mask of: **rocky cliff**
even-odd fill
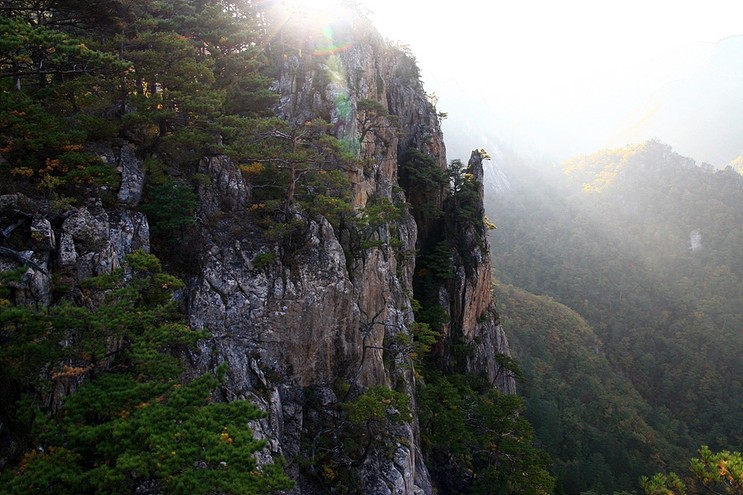
[[[318,50],[317,39],[272,48],[280,71],[274,86],[281,96],[276,112],[297,126],[318,117],[332,123],[334,133],[357,159],[346,172],[351,179],[352,210],[358,213],[379,202],[398,206],[400,214],[365,230],[365,244],[352,246],[349,232],[320,216],[295,213],[299,234],[289,247],[270,238],[248,214],[255,190],[237,164],[222,154],[200,159],[196,232],[190,242],[192,266],[181,298],[191,326],[209,335],[187,357],[190,375],[198,375],[227,362],[229,371],[220,393],[222,400],[250,399],[267,414],[250,425],[267,443],[261,462],[283,455],[288,471],[297,482],[292,494],[336,492],[339,477],[347,476],[367,494],[427,494],[435,491],[422,457],[415,405],[416,374],[410,343],[415,339],[413,299],[422,297],[420,280],[427,268],[420,255],[431,252],[435,243],[446,242],[453,248],[446,265],[449,273],[434,284],[435,299],[447,315],[437,349],[453,370],[486,375],[491,384],[503,392],[514,393],[513,376],[499,364],[498,355],[508,355],[508,345],[492,301],[490,263],[482,219],[483,154],[475,150],[465,171],[476,192],[468,199],[475,215],[459,219],[448,178],[424,189],[418,182],[420,163],[410,157],[423,157],[423,163],[445,177],[447,160],[439,119],[420,82],[414,59],[403,50],[387,45],[375,31],[363,23],[337,32],[334,42],[344,48],[327,53]],[[141,196],[145,170],[133,144],[116,141],[90,145],[101,159],[122,174],[117,198],[105,205],[98,200],[51,215],[51,206],[32,202],[19,193],[0,197],[2,226],[15,225],[27,235],[2,257],[2,270],[22,265],[29,267],[22,284],[14,286],[15,296],[46,305],[61,280],[76,287],[83,279],[118,267],[124,254],[151,246],[147,218],[135,210]],[[362,426],[342,421],[342,412],[369,391],[391,390],[398,394],[388,401],[386,431],[364,431]],[[367,444],[345,453],[343,443],[360,430]],[[57,399],[74,389],[74,383],[58,382]],[[471,350],[462,358],[451,349],[464,344]],[[442,211],[439,216],[425,213],[430,207]],[[448,225],[449,235],[436,226]]]
[[[433,229],[431,225],[417,225],[409,210],[398,220],[382,225],[373,234],[380,244],[355,254],[343,249],[343,235],[321,218],[309,222],[303,247],[286,258],[280,255],[268,267],[256,268],[256,256],[278,250],[272,243],[263,242],[250,225],[235,228],[250,196],[250,188],[227,158],[215,157],[202,159],[201,171],[212,178],[200,192],[203,216],[200,276],[191,281],[188,299],[191,325],[208,328],[212,336],[193,359],[197,369],[207,369],[224,360],[230,364],[230,379],[224,390],[228,399],[249,397],[268,411],[268,417],[255,427],[270,442],[271,453],[284,455],[293,474],[300,480],[295,493],[320,493],[321,472],[311,481],[300,464],[325,432],[324,420],[340,402],[338,382],[364,387],[388,386],[405,392],[414,403],[415,380],[410,357],[398,343],[400,334],[412,339],[413,314],[410,302],[416,263],[417,231]],[[277,86],[282,96],[278,112],[287,119],[300,122],[322,116],[332,122],[337,136],[354,146],[361,160],[357,168],[348,171],[353,182],[353,207],[361,211],[372,199],[400,203],[406,199],[398,180],[401,156],[414,149],[432,158],[439,169],[446,170],[445,148],[436,111],[426,97],[413,60],[401,50],[388,46],[372,31],[357,36],[346,50],[319,59],[311,45],[298,53],[282,54],[285,60]],[[506,392],[514,392],[513,378],[495,361],[498,354],[508,354],[506,336],[498,322],[491,294],[491,269],[486,240],[474,225],[461,225],[466,235],[460,252],[467,252],[470,261],[452,260],[453,281],[440,289],[440,297],[451,316],[445,341],[464,340],[475,348],[465,365],[467,372],[487,374],[493,385]],[[431,493],[431,483],[421,457],[415,416],[399,428],[394,452],[371,456],[353,468],[368,493]],[[482,184],[482,155],[475,151],[469,164],[475,181]],[[371,100],[382,105],[371,124],[358,103]],[[428,198],[444,205],[445,187],[438,198]],[[478,207],[482,216],[482,187]],[[218,212],[219,221],[206,220]]]

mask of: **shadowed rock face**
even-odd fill
[[[53,291],[61,286],[69,287],[68,296],[86,306],[93,307],[99,302],[91,300],[79,289],[81,281],[93,276],[107,274],[121,267],[125,256],[136,250],[150,251],[149,225],[144,214],[116,206],[104,208],[99,201],[91,200],[87,205],[69,209],[62,213],[53,213],[49,205],[41,201],[32,201],[21,193],[0,196],[0,225],[9,232],[15,231],[12,241],[2,240],[5,245],[0,248],[0,272],[26,266],[27,270],[19,281],[9,284],[16,304],[36,307],[49,306],[54,300]],[[48,399],[52,411],[59,412],[63,399],[76,390],[83,377],[68,378],[62,377],[52,382]],[[18,445],[12,440],[14,433],[0,429],[0,465],[13,456]]]
[[[268,461],[272,453],[286,456],[290,472],[299,481],[293,493],[320,493],[320,487],[300,471],[298,461],[311,455],[307,448],[320,416],[331,414],[339,402],[337,383],[354,383],[364,387],[386,385],[406,392],[414,403],[414,382],[409,355],[395,350],[396,335],[410,336],[413,316],[410,304],[418,226],[408,211],[401,219],[381,227],[375,234],[383,242],[395,235],[400,243],[394,248],[386,241],[349,259],[332,227],[323,218],[307,222],[305,246],[287,255],[260,238],[243,213],[251,189],[232,162],[223,157],[203,158],[199,171],[210,178],[200,190],[202,227],[200,274],[191,281],[188,302],[191,325],[209,329],[212,337],[193,358],[194,369],[201,371],[228,361],[230,369],[224,392],[226,399],[249,398],[261,406],[269,416],[253,425],[258,435],[270,441],[263,457]],[[413,61],[398,50],[387,47],[377,35],[370,33],[347,50],[319,61],[311,56],[287,55],[277,86],[283,96],[277,111],[285,118],[299,123],[320,116],[332,122],[336,133],[360,158],[358,167],[348,171],[353,183],[353,207],[364,208],[371,197],[401,202],[406,200],[398,185],[399,155],[412,147],[431,157],[440,168],[446,169],[445,149],[438,119],[421,86]],[[466,364],[466,371],[485,372],[499,389],[513,393],[513,380],[495,362],[496,353],[508,353],[507,340],[497,318],[491,295],[490,266],[487,243],[477,243],[473,232],[471,244],[474,267],[455,266],[455,280],[443,295],[452,316],[452,327],[476,348]],[[393,456],[371,456],[354,468],[367,493],[433,493],[420,450],[416,416],[394,433],[400,439]],[[362,99],[380,102],[390,116],[377,117],[372,131],[363,128],[357,105]],[[481,159],[473,155],[471,166],[482,177]],[[256,261],[269,252],[276,258],[267,265]],[[343,76],[328,79],[330,68]]]
[[[259,460],[267,464],[276,453],[287,457],[287,468],[297,481],[293,494],[324,493],[317,481],[300,469],[299,460],[311,459],[316,439],[323,434],[322,424],[337,413],[345,384],[363,388],[384,385],[407,395],[414,406],[415,380],[409,353],[400,342],[411,340],[414,319],[411,304],[417,250],[425,240],[418,233],[435,231],[437,224],[417,223],[408,209],[398,219],[375,229],[375,246],[352,255],[343,249],[342,234],[321,217],[304,221],[302,241],[288,252],[269,240],[247,215],[252,189],[235,163],[221,155],[201,159],[197,233],[189,249],[197,253],[188,286],[182,295],[191,326],[207,330],[209,335],[190,356],[189,374],[194,375],[228,362],[230,370],[222,391],[224,400],[251,399],[268,414],[250,425],[268,443]],[[311,50],[286,56],[276,86],[282,95],[278,114],[298,123],[320,116],[332,122],[336,135],[356,154],[359,163],[347,172],[352,182],[353,207],[361,210],[374,198],[400,204],[410,199],[415,183],[399,188],[399,159],[411,147],[427,156],[444,171],[448,161],[436,111],[427,98],[413,60],[398,49],[388,47],[377,33],[362,29],[346,51],[317,60]],[[30,271],[15,291],[16,297],[43,304],[51,302],[51,272],[77,286],[82,279],[118,268],[126,254],[138,249],[150,250],[148,218],[132,209],[140,202],[144,173],[134,145],[121,142],[90,145],[103,161],[117,168],[122,176],[117,205],[104,208],[99,201],[69,210],[52,223],[47,218],[48,210],[18,195],[0,196],[0,212],[5,226],[14,223],[19,211],[25,215],[18,224],[29,230],[28,242],[0,259],[0,270],[27,263]],[[496,353],[509,353],[505,334],[498,323],[490,292],[490,265],[487,242],[474,225],[463,229],[470,262],[454,259],[452,282],[440,289],[441,300],[452,318],[444,344],[458,338],[474,346],[463,371],[486,373],[495,387],[512,393],[514,381],[496,364]],[[429,494],[434,491],[420,451],[417,417],[386,431],[396,442],[383,453],[373,453],[351,468],[367,494]],[[376,101],[385,110],[371,120],[357,110],[360,101]],[[472,154],[471,173],[480,181],[483,175],[481,157]],[[64,383],[54,393],[58,402],[76,386]],[[447,192],[444,186],[432,202],[443,207]]]
[[[505,393],[515,393],[515,381],[511,373],[502,367],[495,358],[500,354],[510,355],[506,334],[499,321],[492,295],[492,268],[488,242],[484,227],[470,225],[465,230],[463,252],[469,253],[471,270],[467,270],[463,263],[457,267],[453,290],[450,299],[453,303],[451,309],[453,328],[458,328],[464,341],[473,347],[473,353],[466,361],[466,371],[474,373],[485,373],[493,386]],[[474,183],[478,185],[479,214],[484,217],[483,156],[480,151],[474,150],[468,163],[468,173],[472,174]]]

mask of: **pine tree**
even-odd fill
[[[254,405],[246,401],[218,402],[214,394],[225,372],[224,367],[184,384],[179,377],[183,369],[177,354],[203,336],[183,323],[172,298],[173,291],[183,287],[181,280],[162,272],[158,259],[139,251],[127,257],[127,269],[89,279],[84,283],[85,299],[96,303],[87,308],[67,303],[42,312],[26,307],[14,307],[8,300],[0,306],[3,342],[0,358],[2,383],[16,385],[11,394],[14,427],[28,427],[27,450],[16,466],[3,472],[1,493],[112,494],[133,493],[146,487],[170,494],[249,493],[269,493],[292,486],[279,463],[258,467],[253,454],[266,444],[253,438],[247,423],[263,415]],[[49,389],[83,382],[77,391],[67,397],[58,413],[47,409]],[[20,373],[12,364],[27,363]]]

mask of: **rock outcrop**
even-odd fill
[[[464,225],[460,235],[459,254],[466,253],[467,260],[462,259],[456,265],[453,283],[449,284],[448,294],[451,322],[450,328],[454,330],[458,337],[472,348],[472,354],[467,357],[465,368],[468,373],[485,373],[492,385],[505,393],[516,393],[513,374],[503,366],[496,357],[510,354],[505,332],[499,321],[492,295],[492,264],[484,225]],[[479,150],[473,150],[467,169],[477,187],[478,214],[484,218],[483,155]]]
[[[236,163],[224,156],[206,156],[199,162],[199,208],[189,251],[196,253],[182,301],[192,327],[208,331],[208,336],[190,356],[189,374],[196,375],[228,363],[228,376],[221,390],[222,400],[249,399],[266,412],[266,417],[250,424],[257,436],[268,441],[259,461],[266,464],[276,455],[285,456],[289,473],[297,480],[294,494],[324,493],[322,466],[312,465],[319,444],[344,441],[332,427],[346,399],[380,386],[405,396],[414,412],[416,378],[409,344],[413,339],[415,277],[419,251],[440,234],[430,218],[411,214],[419,200],[447,212],[448,179],[429,197],[414,194],[417,186],[411,173],[401,181],[401,164],[417,152],[444,178],[447,167],[446,152],[438,117],[421,84],[414,60],[402,50],[386,44],[373,29],[363,23],[338,34],[346,37],[343,50],[321,55],[310,45],[274,54],[282,65],[276,87],[282,96],[276,113],[296,124],[320,117],[331,122],[336,136],[357,159],[350,170],[352,206],[357,212],[380,200],[400,208],[400,216],[369,228],[365,245],[349,250],[347,235],[320,216],[296,216],[302,238],[290,248],[280,245],[246,214],[254,191]],[[52,274],[74,288],[81,280],[119,268],[126,253],[151,247],[147,217],[134,210],[143,196],[144,168],[134,145],[124,142],[94,143],[88,148],[122,174],[115,206],[97,200],[52,216],[48,205],[36,205],[20,194],[0,196],[1,225],[29,231],[22,242],[6,243],[0,257],[0,270],[26,265],[28,269],[14,296],[44,305],[52,301]],[[448,282],[438,288],[439,299],[449,318],[442,341],[444,356],[448,346],[463,342],[473,348],[459,371],[485,374],[502,392],[514,392],[513,379],[498,363],[497,354],[508,354],[507,342],[492,301],[488,247],[482,227],[473,222],[456,224],[460,232]],[[418,420],[414,414],[382,431],[384,448],[368,449],[347,467],[367,494],[431,494],[434,490],[421,453]],[[482,210],[482,156],[475,152],[468,168],[480,188],[477,200]]]
[[[269,443],[266,459],[272,454],[284,455],[293,476],[299,481],[293,493],[321,493],[323,476],[307,476],[308,469],[300,469],[300,459],[312,458],[314,445],[324,433],[322,417],[334,415],[341,402],[339,382],[363,387],[388,386],[405,392],[413,404],[415,385],[410,356],[396,347],[400,334],[412,340],[413,313],[411,306],[418,229],[432,227],[417,225],[407,209],[399,220],[382,225],[371,234],[377,243],[357,254],[343,249],[342,235],[323,219],[307,221],[304,246],[288,254],[266,239],[243,216],[250,187],[233,163],[223,157],[204,158],[199,171],[209,177],[200,191],[202,225],[199,275],[191,281],[188,301],[190,324],[209,330],[211,337],[193,357],[195,370],[207,370],[222,362],[229,363],[230,374],[224,389],[226,399],[249,398],[267,412],[267,418],[253,426]],[[336,136],[359,156],[359,166],[348,171],[353,183],[353,207],[359,211],[373,199],[403,204],[406,198],[397,181],[401,158],[411,148],[430,157],[436,167],[445,172],[447,163],[439,120],[420,83],[414,61],[399,49],[389,47],[372,31],[357,34],[353,43],[344,51],[319,58],[310,47],[283,53],[284,65],[277,85],[282,97],[277,111],[287,120],[300,123],[322,116],[332,123]],[[487,240],[473,231],[467,233],[472,257],[467,267],[462,263],[453,266],[453,283],[441,291],[451,316],[450,329],[476,348],[463,371],[484,372],[501,391],[513,392],[513,379],[497,364],[496,354],[508,354],[507,342],[492,302]],[[420,451],[416,416],[395,430],[396,444],[393,455],[370,456],[352,468],[368,494],[432,493],[431,482]],[[383,108],[369,117],[358,103],[374,101]],[[470,166],[482,181],[482,163],[475,155]],[[445,190],[436,201],[443,207]]]

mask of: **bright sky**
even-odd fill
[[[743,0],[506,0],[459,0],[452,2],[425,0],[364,0],[374,24],[386,37],[409,45],[418,60],[426,89],[439,95],[439,109],[450,114],[456,110],[458,92],[475,93],[491,107],[513,121],[513,126],[548,126],[558,122],[565,128],[588,125],[598,111],[607,114],[621,112],[616,103],[632,93],[646,93],[671,79],[683,77],[702,61],[715,42],[730,36],[743,34]]]
[[[510,69],[512,74],[498,82],[498,86],[516,92],[532,92],[552,83],[590,78],[640,60],[664,55],[670,50],[697,42],[715,42],[730,35],[743,34],[743,0],[625,0],[619,1],[593,0],[497,0],[484,2],[480,0],[458,0],[454,2],[436,2],[429,0],[366,0],[375,25],[388,37],[410,45],[424,69],[432,71],[471,71],[472,64],[480,63],[483,77],[502,75],[500,67]]]

